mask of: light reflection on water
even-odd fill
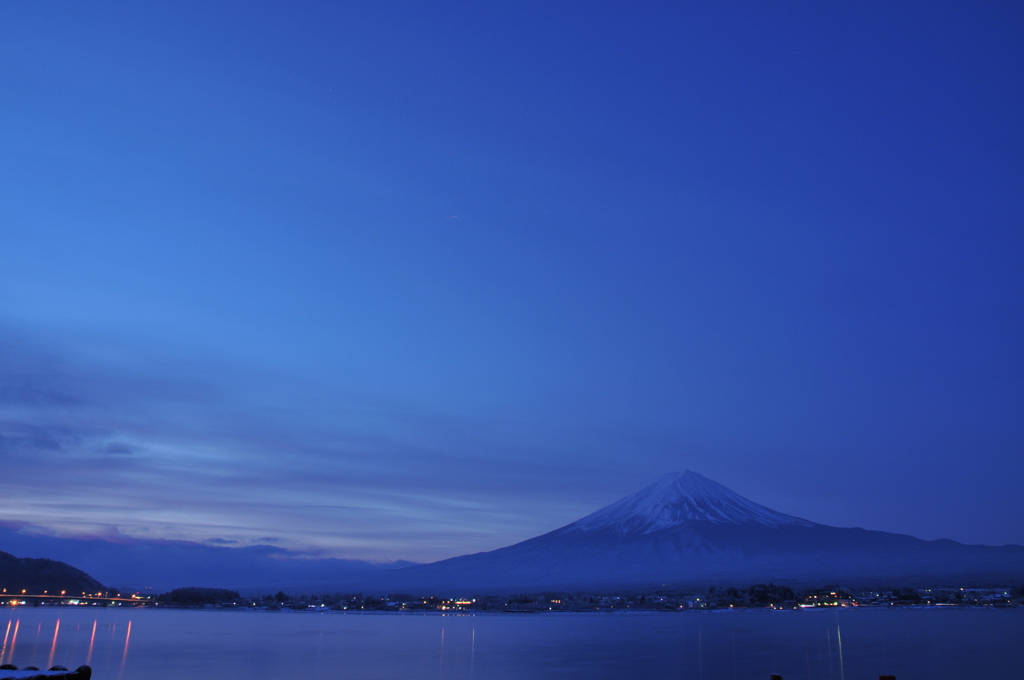
[[[3,642],[2,647],[0,647],[0,663],[3,663],[5,658],[7,648],[7,644],[12,622],[9,619],[6,629]]]
[[[60,628],[60,619],[58,618],[54,627],[54,634],[49,656],[46,668],[52,667],[53,663],[53,659],[56,649],[57,641]]]
[[[98,621],[94,620],[93,622],[89,645],[88,649],[88,653],[86,659],[86,665],[91,665],[92,658]]]
[[[12,656],[13,658],[14,651],[15,649],[18,632],[20,625],[20,620],[15,623],[13,635],[11,639],[11,646],[9,654],[5,663],[9,663]],[[0,661],[4,661],[3,655],[0,655]]]
[[[299,676],[313,680],[340,678],[534,679],[573,678],[592,680],[628,677],[743,680],[780,672],[787,680],[845,680],[847,668],[852,679],[894,674],[901,680],[971,677],[1014,678],[1024,666],[1024,610],[923,609],[787,612],[775,611],[611,614],[425,615],[169,610],[85,607],[75,608],[0,608],[0,629],[4,630],[0,661],[25,666],[92,664],[96,680],[177,680],[183,677],[213,677],[235,680]],[[35,638],[25,638],[24,628],[37,630]]]
[[[122,657],[118,678],[122,678],[127,660],[128,656],[130,637],[131,639],[132,621],[129,620],[125,637],[124,647]]]

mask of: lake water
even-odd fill
[[[58,663],[72,668],[89,662],[97,680],[175,679],[260,680],[264,678],[343,679],[568,679],[679,678],[703,680],[767,680],[769,673],[781,673],[786,680],[873,680],[881,674],[895,674],[898,680],[1024,678],[1024,609],[894,609],[684,612],[680,613],[506,614],[453,615],[268,612],[229,610],[165,610],[86,607],[0,608],[0,636],[6,632],[2,661],[45,668]]]

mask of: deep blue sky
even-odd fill
[[[264,542],[350,558],[428,560],[505,545],[567,523],[674,470],[694,469],[769,507],[817,521],[985,543],[1024,542],[1024,219],[1024,7],[1018,3],[302,3],[11,2],[0,5],[0,519],[70,534],[181,538],[236,545]]]

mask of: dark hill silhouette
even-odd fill
[[[62,591],[72,594],[106,592],[108,588],[84,572],[63,562],[49,559],[27,558],[19,558],[5,552],[0,552],[0,588],[4,588],[8,594],[21,593],[23,589],[28,594],[58,594]]]

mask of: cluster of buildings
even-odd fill
[[[400,593],[382,597],[347,594],[289,596],[282,592],[255,598],[241,596],[235,591],[195,588],[188,598],[107,592],[71,594],[65,592],[36,594],[0,592],[0,606],[31,606],[80,605],[233,608],[266,610],[317,611],[438,612],[509,612],[516,613],[570,611],[574,612],[631,610],[646,611],[672,611],[764,608],[769,609],[806,609],[840,607],[874,607],[915,606],[919,607],[980,606],[1008,607],[1024,605],[1024,587],[982,588],[936,588],[922,589],[900,588],[853,592],[835,586],[798,592],[784,586],[757,584],[744,589],[712,587],[701,593],[666,592],[618,594],[551,593],[466,597],[419,597]]]
[[[422,597],[400,594],[378,597],[351,594],[287,596],[283,593],[256,598],[237,598],[205,607],[233,607],[265,610],[379,612],[506,612],[517,613],[569,611],[574,612],[635,610],[640,611],[673,611],[763,608],[768,609],[806,609],[839,607],[946,606],[1024,606],[1024,588],[971,588],[921,589],[899,588],[851,593],[842,588],[832,587],[796,592],[787,587],[760,584],[743,589],[731,588],[720,589],[712,588],[700,593],[663,592],[613,595],[607,594],[553,593],[460,598]]]

